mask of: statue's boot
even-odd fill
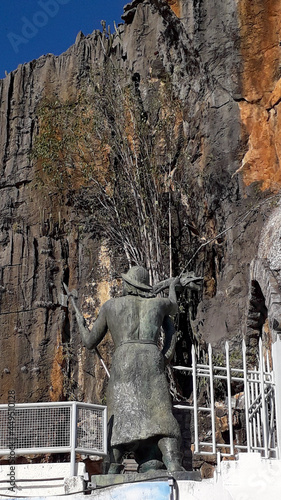
[[[115,463],[111,463],[109,467],[108,474],[119,474],[123,471],[124,467],[122,464]]]
[[[166,469],[170,472],[174,472],[185,471],[184,467],[181,465],[182,461],[182,455],[179,448],[179,443],[178,439],[174,438],[163,438],[159,440],[158,445],[162,453],[162,458],[164,465],[165,463]]]
[[[124,468],[122,462],[124,451],[124,450],[117,447],[111,447],[109,451],[110,461],[110,465],[109,467],[108,474],[120,474]]]
[[[145,462],[144,462],[139,465],[138,472],[140,473],[144,473],[152,471],[160,470],[164,468],[164,465],[162,461],[158,460],[149,460]]]
[[[135,459],[139,466],[138,468],[138,472],[143,473],[150,472],[148,471],[153,471],[165,468],[165,467],[162,461],[162,455],[159,449],[158,444],[158,437],[153,437],[145,440],[142,440],[137,443],[138,445],[134,451]]]

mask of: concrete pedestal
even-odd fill
[[[165,470],[159,470],[157,471],[151,471],[144,473],[111,474],[103,475],[92,475],[90,484],[92,489],[98,488],[102,488],[120,484],[134,483],[141,482],[162,481],[166,481],[166,482],[170,479],[174,479],[177,481],[201,481],[201,477],[199,472],[191,471],[183,471],[179,472],[169,473]]]

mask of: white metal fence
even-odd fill
[[[243,341],[241,348],[241,367],[232,367],[228,341],[225,345],[225,351],[224,362],[217,366],[213,361],[212,348],[209,344],[208,353],[208,359],[206,364],[200,364],[197,360],[194,346],[192,346],[192,367],[174,366],[174,370],[187,371],[192,375],[193,389],[192,402],[185,404],[176,404],[175,408],[193,412],[193,429],[192,444],[194,448],[194,453],[204,455],[214,455],[219,453],[223,456],[234,456],[239,452],[260,452],[264,458],[281,458],[281,341],[277,341],[272,347],[272,353],[266,352],[260,339],[259,346],[259,358],[258,367],[249,370],[245,342]],[[221,402],[215,394],[219,383],[227,397]],[[224,413],[224,429],[223,440],[218,415]]]
[[[0,405],[0,455],[20,455],[54,453],[70,453],[71,475],[75,475],[75,461],[76,453],[91,455],[103,456],[107,455],[107,418],[105,406],[74,402],[15,404],[10,402],[9,405]]]

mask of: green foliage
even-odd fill
[[[87,107],[87,100],[82,94],[76,102],[60,102],[56,100],[44,100],[38,109],[39,133],[35,138],[33,147],[31,153],[31,159],[35,161],[37,168],[37,183],[41,186],[46,185],[51,192],[62,193],[67,191],[71,188],[77,188],[88,180],[89,171],[93,167],[94,159],[91,149],[91,143],[88,145],[88,137],[93,127],[93,120],[88,116]]]
[[[230,364],[231,368],[238,368],[238,369],[242,368],[242,363],[243,359],[242,350],[240,349],[232,349],[230,353]]]
[[[44,100],[41,104],[38,113],[40,132],[35,139],[31,154],[31,158],[36,161],[39,166],[41,171],[41,175],[44,174],[40,180],[47,179],[60,191],[68,179],[67,171],[65,165],[68,161],[69,152],[72,144],[71,135],[63,133],[66,128],[67,128],[71,106],[68,104],[63,104],[58,101],[54,101]]]

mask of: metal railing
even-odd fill
[[[192,346],[192,367],[174,366],[175,370],[189,372],[192,376],[193,390],[192,401],[186,404],[174,404],[175,408],[192,411],[193,417],[193,445],[195,454],[206,455],[214,455],[218,453],[222,456],[234,456],[239,452],[259,452],[265,458],[281,458],[281,352],[281,342],[279,341],[272,345],[272,368],[269,362],[269,352],[265,353],[261,339],[259,345],[259,359],[258,368],[248,369],[246,346],[244,340],[242,344],[241,355],[241,366],[237,368],[231,366],[231,358],[228,341],[225,345],[225,361],[220,367],[213,363],[213,354],[211,344],[208,349],[208,360],[206,364],[198,363],[194,346]],[[218,416],[219,412],[224,412],[225,417],[224,424],[224,440],[220,439],[221,435]],[[216,394],[218,382],[226,395],[225,401],[220,401]],[[239,390],[238,398],[233,397],[232,392],[235,385]],[[205,398],[200,397],[200,391],[205,393]],[[235,420],[239,419],[240,425],[235,425]]]
[[[90,455],[105,456],[107,452],[107,414],[105,406],[76,402],[54,402],[50,403],[37,403],[0,405],[0,455],[21,455],[55,453],[70,453],[71,476],[76,475],[75,467],[76,453]]]

